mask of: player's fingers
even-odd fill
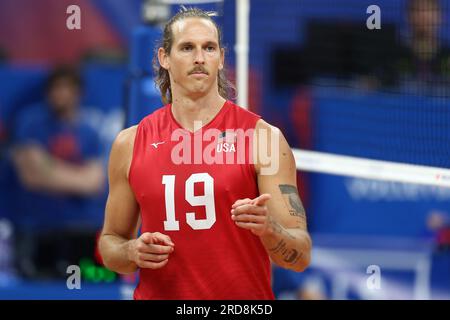
[[[236,225],[244,229],[253,230],[262,230],[264,226],[265,225],[261,224],[250,222],[236,222]]]
[[[266,215],[268,212],[267,207],[263,206],[258,206],[250,204],[245,204],[247,205],[243,205],[231,210],[231,214],[234,215],[249,214],[262,215]]]
[[[166,259],[166,260],[159,262],[152,262],[144,261],[137,264],[140,268],[144,268],[157,269],[162,267],[166,265],[169,259]]]
[[[263,193],[265,194],[262,194],[256,198],[252,200],[252,203],[255,205],[260,206],[264,206],[267,201],[271,199],[271,195],[267,193]]]
[[[239,215],[232,215],[232,219],[237,222],[251,222],[260,224],[264,224],[265,223],[267,219],[266,216],[260,215],[254,215],[243,214]]]
[[[150,244],[154,242],[154,238],[152,234],[153,233],[147,232],[143,233],[139,238],[146,244]]]
[[[149,246],[149,253],[158,254],[167,254],[173,252],[174,250],[173,246],[163,245],[152,244],[150,245]]]
[[[154,262],[161,262],[169,258],[169,254],[153,254],[143,253],[139,253],[138,255],[138,259],[143,262],[143,261]]]
[[[235,202],[232,206],[233,209],[237,207],[242,205],[251,203],[252,200],[248,198],[244,198],[246,199],[240,199]]]
[[[153,235],[155,239],[159,240],[159,241],[168,245],[174,246],[174,244],[169,236],[158,232],[154,232]]]
[[[164,245],[152,244],[148,244],[142,243],[144,244],[138,244],[137,248],[139,253],[143,253],[160,254],[167,254],[173,252],[174,250],[173,246]]]

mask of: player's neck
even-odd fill
[[[224,98],[217,94],[218,95],[208,95],[195,99],[188,97],[174,97],[174,99],[171,107],[172,113],[176,121],[184,128],[192,132],[194,131],[194,121],[201,121],[201,126],[203,126],[210,122],[218,113],[226,101]]]

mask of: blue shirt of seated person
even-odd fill
[[[101,159],[101,146],[97,132],[91,127],[83,122],[79,116],[78,105],[81,83],[74,72],[69,69],[57,69],[49,78],[47,93],[48,99],[45,103],[27,108],[17,117],[14,138],[14,144],[13,159],[18,177],[21,183],[19,194],[18,226],[25,230],[38,228],[38,230],[69,228],[97,228],[101,226],[103,215],[96,203],[99,199],[104,188],[104,172]]]

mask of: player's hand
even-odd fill
[[[169,256],[174,250],[174,244],[169,236],[156,232],[153,233],[147,232],[141,235],[138,239],[132,240],[129,247],[128,254],[129,259],[135,263],[140,268],[158,269],[164,266],[168,263]]]
[[[263,194],[258,197],[254,199],[242,199],[238,200],[232,205],[231,216],[232,220],[235,221],[236,225],[241,228],[250,230],[254,234],[258,236],[263,236],[268,233],[271,229],[269,212],[265,203],[272,198],[270,194]]]

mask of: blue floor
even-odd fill
[[[124,286],[120,283],[104,284],[81,283],[81,288],[69,290],[66,285],[66,282],[26,282],[20,281],[16,283],[4,286],[0,286],[0,300],[14,300],[18,299],[23,300],[117,300],[121,299]]]

